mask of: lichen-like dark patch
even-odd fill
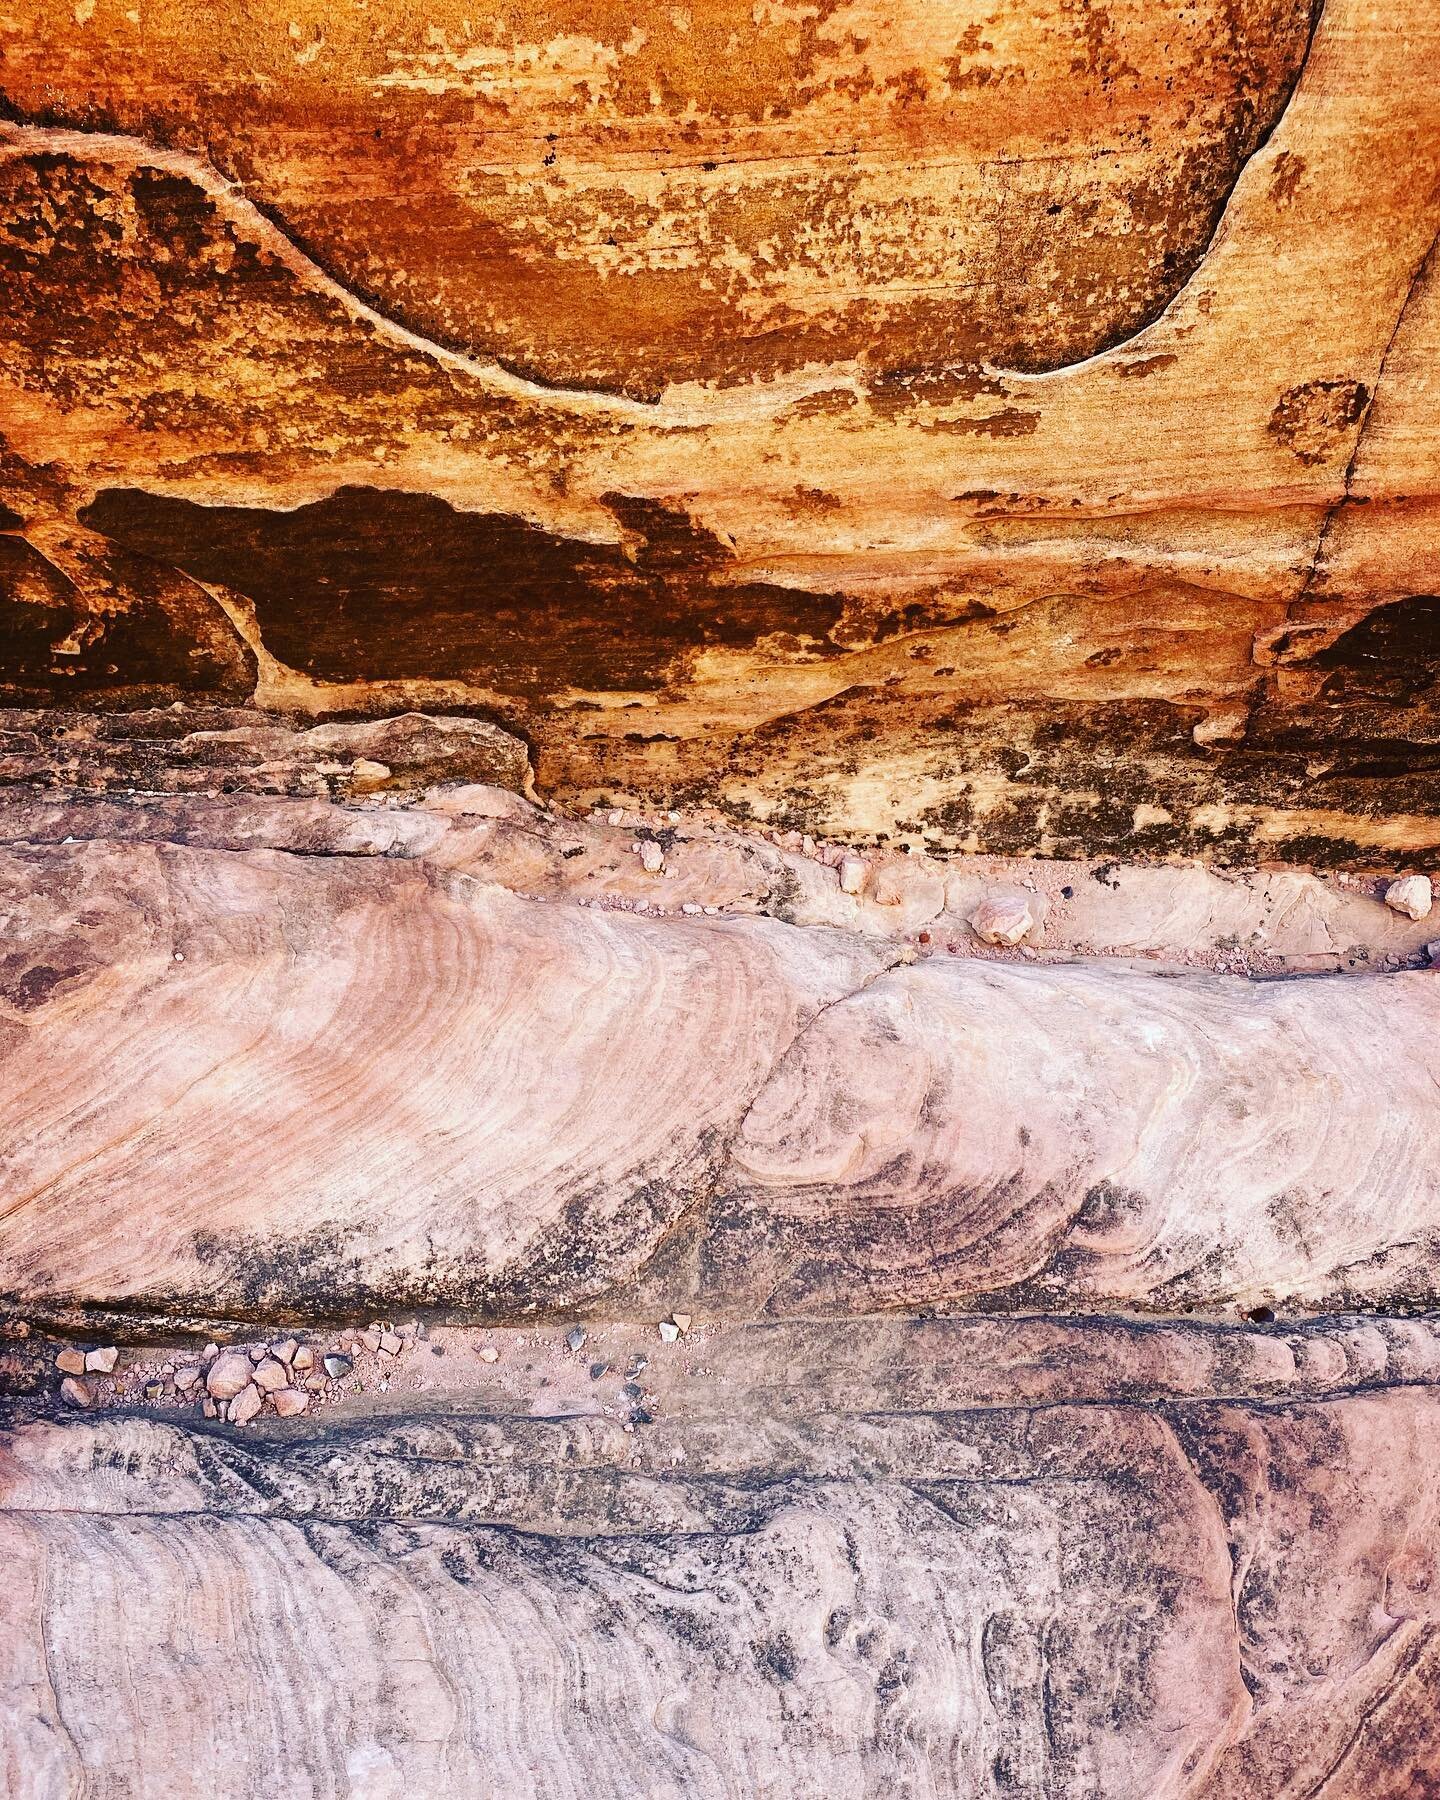
[[[725,580],[731,557],[723,542],[680,512],[655,502],[616,494],[607,501],[634,544],[594,543],[557,534],[514,515],[461,512],[435,496],[351,487],[293,511],[206,506],[134,490],[107,490],[84,512],[85,522],[116,540],[196,576],[240,591],[254,603],[264,643],[284,664],[326,680],[460,679],[528,698],[571,689],[644,690],[665,686],[693,651],[712,646],[747,648],[769,634],[788,633],[822,647],[841,612],[841,600],[766,583]]]
[[[1334,379],[1311,381],[1287,390],[1276,403],[1266,428],[1308,468],[1348,452],[1351,435],[1364,417],[1371,397],[1367,385],[1355,379]]]

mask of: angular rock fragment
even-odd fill
[[[274,1392],[288,1384],[289,1377],[285,1368],[279,1360],[269,1357],[254,1366],[251,1379],[261,1392]]]
[[[236,1425],[245,1425],[259,1414],[263,1405],[263,1397],[260,1389],[252,1384],[248,1384],[229,1401],[226,1416],[230,1423]]]
[[[1421,875],[1409,875],[1392,882],[1385,891],[1385,902],[1393,910],[1417,921],[1428,917],[1433,904],[1433,888],[1429,877]]]
[[[1032,904],[1026,897],[1015,895],[995,895],[984,898],[970,916],[970,923],[978,936],[986,943],[1009,946],[1021,943],[1033,930],[1036,922]]]

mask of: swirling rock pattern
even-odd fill
[[[1440,917],[1426,910],[1440,850],[1440,381],[1440,10],[1416,0],[455,0],[9,0],[0,29],[0,1786],[17,1800],[442,1800],[452,1796],[1016,1800],[1432,1800],[1439,1795]]]
[[[953,1302],[1070,1308],[1370,1304],[1431,1299],[1440,1185],[1433,1149],[1440,983],[1430,970],[1256,983],[1227,975],[952,957],[888,935],[675,908],[657,915],[564,892],[528,899],[497,882],[496,821],[450,834],[440,818],[426,854],[321,855],[109,839],[17,845],[0,858],[6,918],[0,1290],[31,1305],[197,1310],[219,1320],[308,1308],[449,1305],[506,1317],[528,1308],[607,1307],[661,1290],[717,1310],[847,1311]],[[630,891],[664,886],[631,855]]]
[[[1233,1398],[1217,1399],[1189,1357],[1191,1396],[1156,1410],[1126,1393],[1135,1372],[1165,1362],[1119,1327],[1091,1326],[1101,1399],[1065,1405],[1064,1326],[1033,1322],[927,1328],[928,1404],[890,1411],[904,1391],[861,1346],[875,1412],[842,1412],[803,1379],[833,1365],[832,1333],[803,1326],[747,1345],[744,1331],[706,1346],[736,1372],[722,1404],[709,1380],[697,1414],[675,1390],[651,1429],[630,1436],[603,1418],[523,1419],[501,1399],[416,1422],[358,1421],[318,1443],[294,1436],[243,1444],[133,1417],[22,1423],[0,1453],[0,1530],[8,1556],[0,1688],[10,1792],[185,1790],[237,1798],[287,1789],[322,1796],[482,1791],[574,1794],[796,1792],[1172,1797],[1423,1793],[1433,1762],[1435,1474],[1422,1449],[1437,1427],[1436,1388],[1425,1384],[1288,1399],[1282,1374],[1263,1405],[1241,1395],[1266,1334],[1215,1333]],[[991,1369],[1026,1369],[1035,1404],[1019,1404],[1002,1377],[982,1406],[961,1404],[981,1330]],[[796,1377],[786,1412],[767,1410],[767,1375]],[[94,1619],[114,1618],[103,1671],[95,1669]],[[1178,1326],[1168,1336],[1203,1353],[1204,1327]],[[142,1729],[161,1692],[164,1723]],[[1345,1333],[1312,1331],[1315,1352]]]

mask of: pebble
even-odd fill
[[[238,1426],[248,1424],[261,1410],[263,1402],[260,1390],[253,1384],[247,1384],[237,1395],[230,1400],[227,1416],[230,1423]]]
[[[970,924],[980,938],[990,944],[1013,946],[1019,944],[1034,927],[1035,919],[1029,900],[1021,896],[989,896],[982,900],[970,917]]]
[[[207,1395],[202,1399],[201,1408],[203,1417],[214,1420],[217,1416],[218,1410],[216,1402]]]
[[[176,1388],[182,1392],[187,1392],[195,1386],[200,1377],[200,1372],[198,1368],[178,1369],[173,1377]]]
[[[867,871],[867,866],[864,860],[858,856],[848,855],[842,857],[838,866],[839,884],[843,892],[853,895],[859,895],[864,888]]]
[[[272,1398],[277,1414],[282,1417],[296,1416],[307,1409],[309,1402],[309,1394],[289,1387],[274,1391]]]
[[[64,1374],[77,1376],[85,1373],[85,1355],[76,1349],[64,1349],[56,1356],[55,1365]]]
[[[583,1328],[575,1326],[566,1335],[566,1343],[571,1352],[577,1352],[585,1345],[587,1334]]]
[[[97,1348],[87,1353],[84,1360],[85,1371],[108,1374],[114,1370],[119,1353],[115,1347]]]
[[[227,1352],[218,1356],[211,1364],[206,1375],[206,1384],[209,1394],[217,1400],[229,1400],[238,1395],[251,1383],[252,1368],[248,1356],[238,1352]]]
[[[332,1379],[340,1379],[349,1374],[353,1366],[351,1357],[340,1353],[330,1353],[323,1358],[324,1373]]]
[[[675,1312],[670,1315],[682,1334],[689,1331],[692,1316],[687,1313]]]
[[[209,1342],[204,1347],[202,1354],[202,1361],[209,1363],[218,1355],[219,1349],[218,1345],[213,1342]]]
[[[1425,953],[1430,964],[1440,966],[1440,939],[1426,944]]]
[[[291,1365],[299,1347],[297,1340],[289,1338],[277,1344],[271,1344],[271,1354],[287,1366]]]
[[[640,854],[642,865],[647,873],[656,874],[661,872],[665,865],[665,857],[663,849],[660,844],[651,839],[646,839],[641,843]]]
[[[1422,875],[1410,875],[1399,878],[1387,887],[1384,897],[1386,905],[1392,910],[1417,921],[1426,918],[1432,910],[1433,888],[1429,877]]]
[[[499,1360],[499,1351],[495,1347],[487,1345],[481,1348],[479,1352],[480,1359],[484,1362],[492,1364]]]
[[[677,1341],[680,1335],[680,1328],[675,1323],[668,1321],[660,1322],[658,1329],[661,1339],[667,1343],[673,1343]]]
[[[255,1367],[253,1378],[256,1385],[265,1392],[275,1392],[289,1385],[289,1376],[283,1364],[278,1359],[268,1358]]]
[[[381,1333],[374,1327],[359,1334],[359,1341],[365,1350],[373,1354],[379,1351],[381,1340]]]
[[[403,1339],[397,1334],[393,1332],[387,1332],[381,1335],[380,1344],[380,1349],[383,1354],[392,1357],[398,1355],[403,1347]]]
[[[145,1384],[144,1395],[147,1400],[153,1402],[161,1399],[164,1392],[164,1383],[157,1380]]]
[[[89,1408],[92,1399],[91,1390],[83,1380],[68,1376],[61,1382],[60,1389],[61,1397],[70,1405],[80,1408]]]
[[[301,1345],[295,1352],[292,1359],[293,1368],[304,1371],[312,1368],[314,1363],[313,1351],[307,1346]]]

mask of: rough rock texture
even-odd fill
[[[1440,1794],[1440,958],[1427,899],[1440,872],[1440,11],[1423,0],[558,0],[13,2],[0,19],[0,1789],[17,1800],[662,1800],[759,1795],[811,1800],[1423,1800]]]
[[[1436,1303],[1440,1195],[1433,1115],[1440,1078],[1440,982],[1419,970],[1257,984],[1197,970],[1160,975],[1072,961],[1016,966],[851,929],[582,904],[570,893],[527,899],[496,882],[485,822],[440,836],[430,856],[326,856],[107,840],[19,845],[0,855],[7,933],[0,1108],[10,1198],[0,1219],[0,1291],[34,1307],[182,1309],[218,1319],[429,1305],[499,1313],[617,1305],[656,1287],[720,1310],[845,1311],[957,1301],[1049,1306]]]
[[[991,1321],[842,1332],[806,1327],[709,1333],[688,1379],[676,1352],[654,1349],[654,1423],[628,1432],[592,1397],[561,1398],[548,1417],[525,1416],[539,1356],[507,1343],[501,1376],[449,1387],[424,1419],[359,1414],[316,1445],[301,1430],[243,1443],[159,1420],[97,1415],[21,1424],[0,1454],[0,1532],[11,1571],[0,1604],[8,1792],[174,1791],[231,1796],[273,1794],[277,1768],[314,1795],[458,1792],[726,1794],[743,1791],[1101,1796],[1416,1795],[1433,1770],[1436,1380],[1436,1329],[1330,1322],[1289,1334]],[[136,1761],[157,1688],[166,1698],[160,1745]],[[263,1703],[235,1704],[251,1667],[265,1672]],[[115,1621],[97,1670],[95,1619]]]
[[[340,9],[151,7],[139,24],[113,0],[56,19],[27,0],[2,21],[0,428],[0,685],[19,703],[259,702],[312,713],[479,707],[527,734],[550,792],[712,801],[813,829],[896,832],[943,848],[1386,861],[1440,846],[1435,707],[1435,234],[1440,225],[1439,21],[1427,0],[1202,0],[1198,5],[907,5],[507,6],[488,15]]]

